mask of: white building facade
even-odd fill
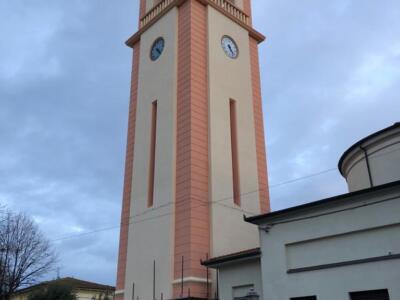
[[[366,299],[377,300],[400,299],[400,181],[386,185],[341,196],[255,218],[248,220],[259,226],[262,253],[261,264],[261,274],[264,299],[274,300],[293,299],[353,300]],[[363,293],[366,298],[356,298]]]
[[[253,294],[258,294],[259,299],[272,300],[400,300],[400,132],[400,122],[392,126],[373,134],[355,144],[346,151],[339,162],[339,170],[344,176],[349,186],[350,193],[254,217],[246,218],[247,222],[258,225],[260,237],[260,250],[258,254],[249,249],[244,260],[243,252],[210,259],[202,264],[219,270],[219,300],[240,299],[255,299]]]

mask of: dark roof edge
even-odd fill
[[[222,256],[216,257],[203,261],[200,263],[204,266],[210,267],[230,262],[237,260],[245,259],[254,257],[258,257],[261,255],[261,251],[259,247],[257,248],[251,249]]]
[[[345,159],[351,151],[355,150],[354,149],[359,147],[367,141],[381,134],[396,128],[400,126],[400,122],[397,122],[393,124],[393,125],[373,133],[363,138],[354,144],[345,151],[340,158],[338,163],[338,167],[339,171],[344,178],[344,175],[342,171],[342,166]]]
[[[42,286],[46,286],[48,283],[48,281],[44,281],[46,282],[43,282],[26,287],[23,288],[15,291],[13,294],[13,295],[17,295],[23,293],[24,293],[32,289],[39,288]]]
[[[302,205],[296,206],[281,210],[264,214],[248,217],[244,216],[244,219],[246,222],[258,225],[260,221],[263,221],[267,219],[289,215],[294,212],[315,207],[326,204],[331,203],[342,200],[348,198],[357,196],[361,196],[368,193],[382,190],[394,187],[400,186],[400,180],[393,182],[361,190],[339,195],[332,197],[308,203]]]
[[[171,299],[174,300],[208,300],[204,298],[193,297],[189,296],[185,298],[181,298]]]
[[[15,291],[14,294],[21,294],[33,289],[40,288],[40,287],[55,283],[59,283],[67,285],[72,286],[73,289],[78,289],[93,290],[97,291],[102,290],[107,290],[114,291],[115,287],[113,286],[87,281],[71,277],[63,277],[65,278],[60,278],[52,280],[46,281],[41,282]],[[88,284],[86,285],[88,286],[83,286],[82,283]],[[69,281],[73,281],[75,283],[67,282]]]

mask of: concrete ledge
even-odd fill
[[[384,256],[374,257],[363,259],[347,261],[335,263],[319,265],[307,267],[291,269],[287,270],[287,273],[290,274],[305,272],[334,268],[353,265],[360,264],[375,262],[390,260],[396,259],[400,259],[400,254],[392,254]]]

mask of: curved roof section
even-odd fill
[[[343,163],[346,158],[350,152],[351,153],[355,148],[358,148],[368,141],[380,135],[381,134],[394,129],[396,128],[400,128],[400,122],[397,122],[393,124],[393,125],[376,132],[360,140],[356,143],[354,144],[343,153],[338,163],[338,168],[340,173],[344,176],[342,169]]]

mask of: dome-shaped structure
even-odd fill
[[[393,125],[364,138],[349,148],[341,157],[338,166],[339,170],[346,180],[348,184],[349,191],[351,192],[383,184],[400,180],[400,121]]]

